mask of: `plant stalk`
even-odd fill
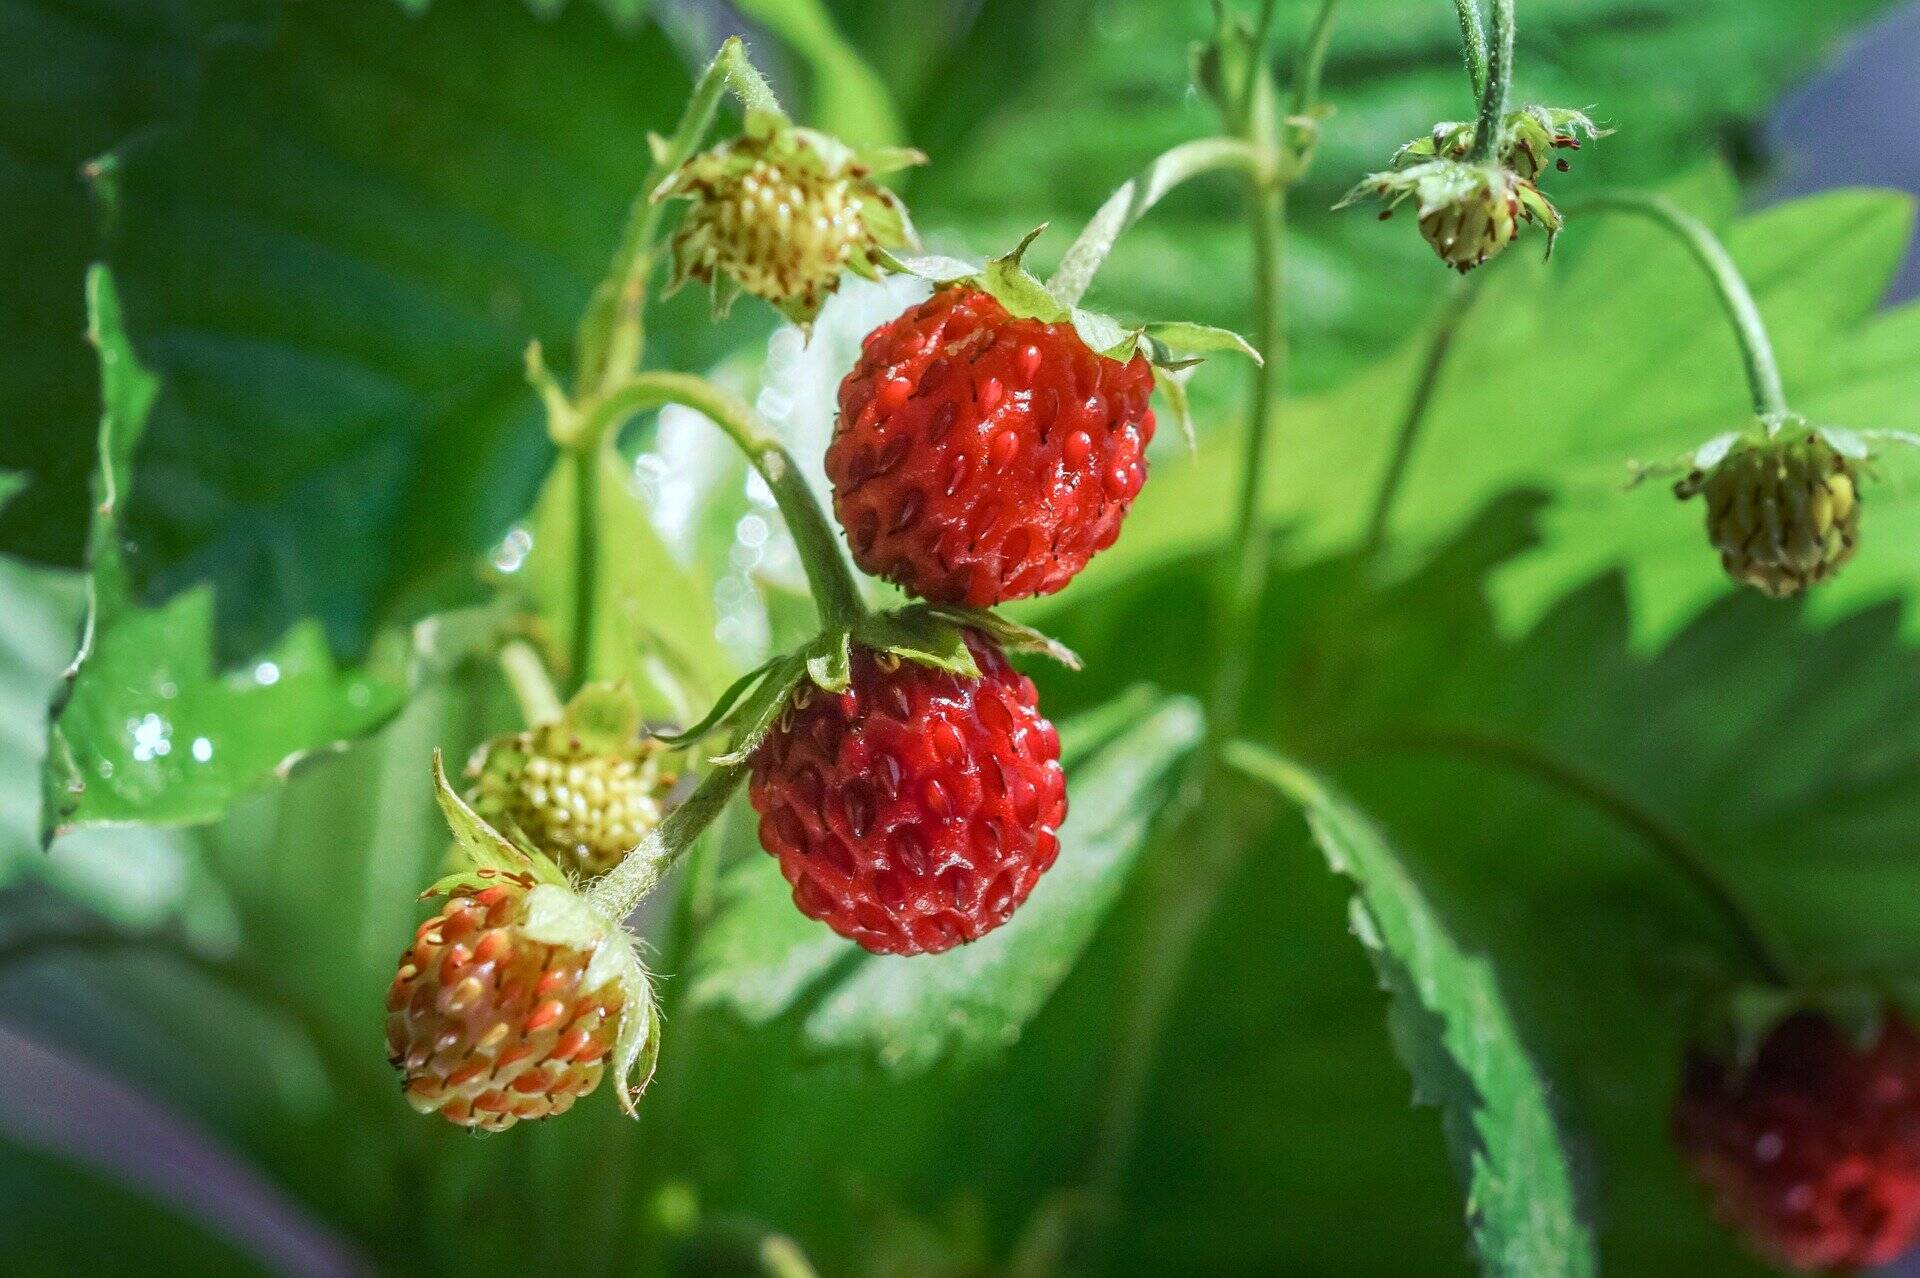
[[[600,494],[602,453],[606,445],[598,434],[582,434],[569,448],[569,462],[574,467],[575,527],[574,588],[572,626],[568,675],[575,689],[590,679],[598,608],[600,565]]]
[[[503,646],[498,655],[498,660],[519,704],[526,726],[533,727],[558,720],[563,715],[563,707],[543,662],[531,646],[523,640],[513,640]]]
[[[1569,212],[1621,212],[1647,218],[1679,239],[1710,279],[1730,321],[1739,344],[1756,415],[1771,426],[1790,415],[1773,345],[1752,292],[1723,244],[1705,224],[1662,195],[1618,190],[1583,199],[1569,205]]]
[[[683,373],[656,371],[630,376],[587,409],[583,418],[583,434],[607,434],[634,414],[674,403],[696,410],[723,430],[769,487],[796,546],[825,628],[845,629],[867,612],[835,532],[791,455],[742,398],[701,377]]]
[[[684,801],[673,809],[639,846],[627,854],[616,867],[591,885],[585,893],[588,904],[607,920],[622,921],[690,849],[725,806],[750,770],[746,763],[714,767]]]
[[[1290,114],[1297,119],[1310,119],[1320,100],[1324,67],[1329,49],[1339,0],[1323,0],[1295,65]]]
[[[1432,333],[1404,415],[1395,436],[1391,451],[1363,537],[1363,558],[1376,559],[1384,547],[1392,513],[1404,481],[1442,371],[1457,336],[1479,294],[1485,275],[1475,275],[1457,287],[1451,300],[1442,313]]]
[[[1515,44],[1515,0],[1491,0],[1491,38],[1486,53],[1486,65],[1473,144],[1469,157],[1471,163],[1484,163],[1493,159],[1498,149],[1509,96]]]
[[[1462,38],[1463,54],[1476,102],[1485,95],[1486,88],[1488,55],[1484,23],[1476,0],[1454,0]]]

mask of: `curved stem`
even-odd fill
[[[793,458],[741,398],[696,375],[659,371],[631,376],[584,409],[581,426],[583,438],[609,437],[632,414],[677,403],[696,410],[720,427],[735,443],[768,486],[794,540],[825,628],[845,629],[867,612],[837,537]]]
[[[1331,36],[1339,0],[1323,0],[1299,56],[1294,71],[1292,105],[1289,113],[1295,117],[1309,117],[1320,101],[1324,66],[1331,43]]]
[[[558,720],[562,715],[563,709],[544,664],[531,646],[523,640],[513,640],[503,646],[498,655],[498,660],[519,704],[526,726],[533,727]]]
[[[1470,162],[1483,163],[1492,159],[1497,151],[1507,108],[1514,56],[1515,28],[1514,0],[1491,0],[1491,39],[1486,54],[1486,64],[1472,149],[1469,155]]]
[[[573,611],[568,673],[575,688],[590,680],[598,608],[600,565],[600,489],[602,452],[605,446],[598,434],[579,437],[569,449],[569,458],[574,470],[575,525]]]
[[[577,393],[589,394],[614,384],[637,368],[644,349],[644,314],[647,286],[666,209],[653,195],[663,182],[701,146],[716,116],[723,94],[731,89],[746,110],[780,116],[780,106],[765,81],[753,67],[738,36],[728,38],[696,82],[676,129],[647,171],[631,209],[608,275],[588,305],[578,333],[579,359],[574,385]]]
[[[1476,102],[1485,94],[1488,58],[1485,31],[1477,0],[1455,0],[1463,47],[1463,54]]]
[[[723,809],[749,771],[748,763],[716,766],[681,804],[674,808],[638,847],[628,853],[618,865],[588,888],[585,900],[604,918],[617,921],[625,918],[680,860]]]
[[[1046,289],[1062,305],[1072,306],[1081,299],[1119,236],[1176,186],[1200,175],[1226,169],[1237,169],[1256,175],[1265,161],[1261,153],[1244,138],[1212,137],[1183,142],[1161,154],[1115,191],[1088,222],[1065,254]]]
[[[1400,425],[1368,521],[1362,543],[1363,558],[1374,559],[1384,547],[1392,510],[1397,500],[1443,368],[1454,341],[1478,295],[1485,274],[1473,276],[1456,289],[1449,305],[1444,309],[1431,336],[1404,415]]]
[[[1724,245],[1706,225],[1662,195],[1619,190],[1580,200],[1568,206],[1570,212],[1622,212],[1647,218],[1677,237],[1708,275],[1732,325],[1739,344],[1756,414],[1771,425],[1790,414],[1773,346],[1753,295]]]
[[[1678,876],[1690,884],[1722,920],[1755,969],[1772,985],[1791,986],[1791,967],[1767,937],[1729,883],[1681,831],[1622,792],[1522,740],[1470,732],[1449,730],[1411,733],[1368,745],[1377,748],[1448,753],[1498,764],[1562,790],[1602,812],[1635,836]]]

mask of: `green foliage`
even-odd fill
[[[87,618],[67,690],[50,732],[43,820],[50,829],[97,823],[185,824],[216,818],[236,795],[291,766],[298,756],[365,731],[394,712],[404,693],[393,670],[343,673],[337,669],[319,628],[309,621],[292,630],[245,671],[222,676],[215,668],[211,587],[199,586],[154,609],[141,608],[131,596],[123,551],[124,505],[133,491],[132,458],[152,408],[158,385],[127,343],[114,281],[103,269],[90,276],[92,337],[100,351],[104,408],[100,430],[95,523],[90,539]]]
[[[1728,587],[1707,544],[1699,505],[1682,505],[1658,482],[1627,492],[1628,462],[1665,462],[1751,420],[1738,350],[1708,284],[1676,246],[1637,221],[1576,217],[1551,265],[1519,256],[1492,272],[1459,331],[1425,419],[1389,529],[1403,557],[1452,534],[1499,493],[1523,485],[1554,494],[1543,547],[1501,571],[1497,595],[1508,616],[1530,621],[1572,582],[1624,566],[1642,638],[1663,636]],[[1726,239],[1768,320],[1792,402],[1813,421],[1861,429],[1912,429],[1920,424],[1920,306],[1874,312],[1903,255],[1913,222],[1910,200],[1888,192],[1847,191],[1795,201],[1734,222]],[[1282,405],[1271,471],[1274,516],[1295,527],[1302,550],[1330,549],[1359,538],[1426,348],[1424,336],[1336,390]],[[1913,556],[1902,551],[1920,538],[1913,453],[1894,448],[1863,487],[1863,553],[1813,600],[1827,615],[1913,588]],[[1223,534],[1233,476],[1218,465],[1173,461],[1145,489],[1127,528],[1131,554],[1147,556],[1210,542]],[[1685,187],[1680,197],[1712,222],[1729,223],[1735,194],[1725,175],[1711,172]]]
[[[1417,1100],[1443,1108],[1449,1145],[1467,1194],[1469,1222],[1484,1272],[1500,1275],[1592,1274],[1596,1268],[1592,1237],[1578,1210],[1569,1153],[1557,1128],[1546,1084],[1527,1054],[1487,961],[1466,949],[1427,902],[1381,831],[1350,802],[1291,761],[1253,745],[1233,747],[1233,764],[1303,805],[1311,831],[1335,872],[1352,880],[1356,890],[1350,913],[1352,931],[1366,949],[1391,999],[1389,1018],[1397,1048],[1414,1077]]]

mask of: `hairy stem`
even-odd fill
[[[1463,47],[1463,54],[1476,102],[1484,95],[1486,89],[1488,54],[1484,23],[1476,0],[1455,0]]]
[[[1475,163],[1483,163],[1492,159],[1497,151],[1509,96],[1515,44],[1515,0],[1491,0],[1492,37],[1486,52],[1486,65],[1473,144],[1468,160]]]
[[[503,646],[498,655],[498,660],[521,709],[523,718],[529,728],[557,720],[562,716],[563,709],[545,665],[529,643],[514,639]]]
[[[583,413],[582,434],[609,435],[631,415],[672,403],[695,409],[721,428],[732,440],[768,486],[795,543],[825,628],[845,628],[867,611],[834,531],[791,455],[741,398],[697,375],[669,372],[651,372],[632,376],[607,392]]]
[[[1193,178],[1224,169],[1237,169],[1257,175],[1264,155],[1244,138],[1213,137],[1193,140],[1172,147],[1149,163],[1139,174],[1119,187],[1093,216],[1065,254],[1046,289],[1061,304],[1071,306],[1080,300],[1119,237],[1173,188]]]
[[[1456,338],[1479,293],[1484,276],[1479,274],[1458,286],[1449,304],[1443,311],[1431,335],[1370,514],[1363,539],[1363,555],[1370,560],[1383,550],[1393,508],[1400,492],[1444,366]]]
[[[653,197],[663,182],[701,147],[716,116],[722,96],[730,89],[748,111],[780,115],[779,104],[765,81],[752,66],[738,37],[729,37],[696,82],[677,127],[643,178],[609,271],[584,313],[578,335],[579,359],[574,385],[577,394],[587,395],[605,389],[635,371],[644,350],[644,315],[648,278],[656,262],[656,248],[666,208]]]
[[[1723,244],[1705,224],[1662,195],[1619,190],[1580,200],[1569,206],[1569,212],[1620,212],[1647,218],[1678,238],[1710,279],[1730,321],[1739,344],[1756,415],[1771,425],[1790,414],[1775,353],[1761,313],[1740,271]]]
[[[572,629],[568,673],[575,689],[591,677],[594,636],[597,629],[600,565],[600,490],[602,453],[606,445],[599,435],[585,435],[575,440],[568,452],[575,477],[575,543]]]
[[[1791,968],[1768,938],[1730,884],[1684,834],[1656,813],[1638,804],[1629,796],[1559,758],[1521,740],[1466,731],[1445,730],[1409,733],[1381,742],[1368,742],[1370,747],[1401,751],[1437,752],[1494,763],[1547,784],[1585,802],[1634,835],[1669,868],[1692,887],[1718,915],[1755,970],[1772,985],[1791,986]]]
[[[604,919],[623,920],[690,849],[725,806],[748,773],[749,766],[743,763],[715,767],[682,803],[675,807],[638,847],[628,853],[621,862],[586,891],[586,900]]]

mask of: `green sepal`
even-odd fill
[[[609,754],[620,752],[633,746],[641,731],[642,713],[640,702],[632,687],[624,682],[598,682],[585,685],[566,703],[561,720],[567,731],[592,753]]]
[[[440,750],[435,750],[432,762],[436,799],[455,839],[454,862],[462,867],[438,880],[423,893],[423,897],[441,895],[460,887],[480,887],[503,876],[532,876],[535,882],[572,890],[566,876],[552,860],[536,850],[515,842],[479,816],[449,783]]]
[[[605,949],[595,954],[595,964],[605,952],[618,969],[613,977],[621,982],[626,998],[609,1066],[621,1110],[630,1117],[637,1117],[636,1104],[654,1077],[660,1052],[662,1020],[650,976],[638,957],[635,938],[616,924]]]
[[[750,689],[785,658],[774,657],[739,678],[723,692],[705,716],[692,726],[678,733],[653,733],[656,739],[671,747],[680,748],[690,745],[718,730],[731,720],[733,711]]]
[[[1171,412],[1190,453],[1197,451],[1197,436],[1186,383],[1190,379],[1192,365],[1188,364],[1178,368],[1156,365],[1152,368],[1155,384]]]
[[[976,629],[989,636],[1004,650],[1043,655],[1074,671],[1084,668],[1081,659],[1072,649],[1038,630],[1007,618],[990,610],[969,608],[955,605],[916,605],[937,618],[967,628]]]
[[[1889,1006],[1899,1006],[1902,1001],[1872,983],[1847,981],[1788,988],[1776,985],[1741,985],[1719,992],[1706,1006],[1697,1038],[1698,1045],[1712,1056],[1728,1064],[1737,1075],[1753,1067],[1767,1038],[1781,1023],[1798,1014],[1810,1012],[1819,1015],[1837,1027],[1847,1039],[1864,1052],[1880,1039]]]
[[[851,632],[845,629],[835,629],[821,635],[806,647],[803,654],[807,676],[817,686],[825,691],[836,695],[844,692],[851,686]]]
[[[789,654],[779,659],[733,717],[734,731],[731,747],[726,753],[712,757],[711,762],[720,767],[734,766],[747,761],[788,707],[796,687],[807,675],[807,664],[802,653]]]
[[[1188,363],[1187,356],[1202,356],[1223,351],[1242,354],[1259,365],[1264,363],[1263,355],[1245,338],[1230,329],[1184,321],[1150,323],[1144,326],[1144,335],[1161,350],[1159,359],[1150,353],[1155,362],[1164,366]]]
[[[967,678],[979,678],[980,672],[971,652],[966,645],[962,627],[924,605],[913,605],[895,611],[870,614],[856,624],[853,639],[864,648]]]

